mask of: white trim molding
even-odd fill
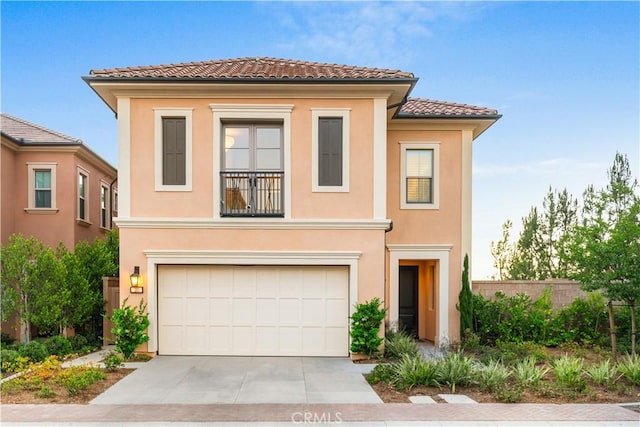
[[[353,315],[354,306],[358,299],[357,291],[358,287],[358,261],[362,252],[352,251],[348,252],[316,251],[212,251],[204,250],[200,251],[190,250],[146,250],[142,252],[147,256],[146,276],[145,283],[148,283],[148,312],[150,323],[148,330],[149,337],[148,352],[158,352],[158,313],[157,298],[158,292],[157,269],[159,265],[281,265],[335,265],[349,266],[349,316]]]
[[[118,207],[118,216],[126,218],[131,216],[131,128],[130,105],[130,98],[126,97],[118,97],[117,102],[118,149],[118,188],[119,192]]]
[[[393,325],[398,323],[399,317],[399,266],[401,260],[438,260],[438,298],[436,328],[436,345],[445,344],[449,342],[448,318],[449,314],[449,256],[453,245],[449,244],[387,244],[389,254],[389,322]]]
[[[349,192],[350,172],[349,166],[350,162],[350,108],[311,108],[312,116],[312,192]],[[327,117],[340,117],[342,120],[342,186],[319,186],[319,157],[318,153],[319,143],[319,119]]]
[[[387,197],[387,98],[374,98],[373,125],[373,175],[372,179],[373,185],[373,217],[377,219],[386,219]]]
[[[223,219],[197,218],[161,218],[151,217],[121,218],[113,218],[113,222],[120,228],[173,229],[262,229],[295,230],[341,229],[350,230],[388,230],[391,220],[361,219],[291,219],[285,220],[278,218],[239,218]]]
[[[153,108],[154,112],[154,149],[155,191],[192,191],[192,159],[193,129],[192,120],[193,108]],[[163,185],[163,117],[177,117],[185,119],[185,185]]]
[[[282,120],[283,132],[284,208],[284,218],[291,218],[291,114],[294,104],[210,104],[213,116],[213,218],[217,219],[221,218],[220,211],[221,196],[220,192],[221,184],[220,178],[222,145],[222,125],[225,120]]]
[[[467,253],[470,257],[469,271],[472,271],[471,261],[472,243],[472,169],[473,133],[469,130],[462,130],[462,171],[461,182],[462,186],[461,215],[461,229],[462,241],[461,245],[462,253],[462,258]]]
[[[427,142],[417,141],[413,142],[405,141],[400,141],[400,157],[401,165],[400,169],[401,173],[400,178],[400,209],[439,209],[439,203],[440,195],[439,191],[440,183],[440,142]],[[408,203],[406,200],[406,152],[412,149],[432,150],[433,154],[432,181],[432,203]]]
[[[27,162],[28,178],[27,176],[28,189],[27,206],[24,210],[29,213],[43,213],[50,214],[58,212],[57,205],[57,172],[57,162]],[[50,175],[51,185],[50,189],[51,193],[51,206],[46,208],[37,208],[35,198],[35,171],[39,171],[37,170],[50,171]]]

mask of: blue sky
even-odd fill
[[[1,1],[1,111],[81,139],[115,166],[117,158],[116,122],[113,114],[81,79],[93,69],[254,56],[267,56],[398,69],[412,72],[420,79],[411,96],[481,105],[498,109],[503,118],[474,142],[473,278],[488,278],[494,271],[489,250],[491,240],[499,240],[503,221],[510,217],[517,227],[532,205],[539,205],[550,186],[580,195],[588,184],[603,185],[616,151],[629,155],[634,173],[638,177],[640,154],[640,2],[257,2],[15,2]]]

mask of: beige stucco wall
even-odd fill
[[[507,297],[512,297],[519,293],[525,294],[531,297],[532,300],[537,300],[547,288],[551,287],[551,294],[553,309],[560,309],[572,303],[574,299],[586,296],[586,292],[580,289],[580,283],[578,282],[565,279],[550,279],[543,281],[522,281],[516,280],[494,281],[472,281],[472,288],[473,292],[490,299],[494,298],[497,292],[503,292]]]
[[[64,151],[14,151],[3,145],[2,150],[2,242],[4,245],[12,233],[22,233],[25,237],[34,236],[48,246],[56,247],[60,241],[68,248],[73,248],[76,243],[83,240],[90,240],[104,236],[105,230],[100,229],[100,179],[108,184],[116,177],[74,152]],[[28,206],[28,162],[39,162],[56,163],[56,207],[58,211],[54,213],[31,213],[24,211]],[[89,173],[89,224],[81,225],[76,222],[78,165]]]
[[[291,218],[371,218],[373,202],[373,101],[365,99],[241,99],[131,99],[131,208],[131,217],[206,218],[212,218],[214,195],[219,195],[219,190],[213,188],[214,159],[220,153],[213,153],[213,113],[209,104],[290,104],[294,106],[291,115]],[[350,191],[346,193],[312,193],[311,108],[350,108]],[[156,192],[154,178],[154,108],[193,108],[193,183],[191,192]]]
[[[387,201],[387,215],[393,222],[393,230],[387,234],[387,244],[433,244],[452,245],[449,255],[448,288],[449,309],[448,314],[448,330],[451,341],[459,340],[459,314],[455,308],[461,286],[462,260],[465,255],[461,253],[462,237],[462,131],[410,130],[390,130],[388,134],[387,169],[388,176]],[[400,142],[432,143],[438,141],[440,157],[439,192],[439,209],[430,209],[420,210],[400,208],[400,185],[401,151]]]

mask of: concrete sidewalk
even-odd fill
[[[637,427],[640,423],[640,414],[616,405],[604,404],[479,404],[475,405],[461,404],[418,405],[414,404],[251,404],[179,405],[170,404],[166,405],[2,405],[2,426],[50,425],[133,426],[177,425],[272,426],[290,426],[303,424],[320,425],[397,426],[583,426],[632,426]]]

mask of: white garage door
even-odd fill
[[[159,354],[178,355],[348,356],[349,301],[348,294],[348,268],[340,266],[181,266],[166,265],[158,267],[158,312]]]

